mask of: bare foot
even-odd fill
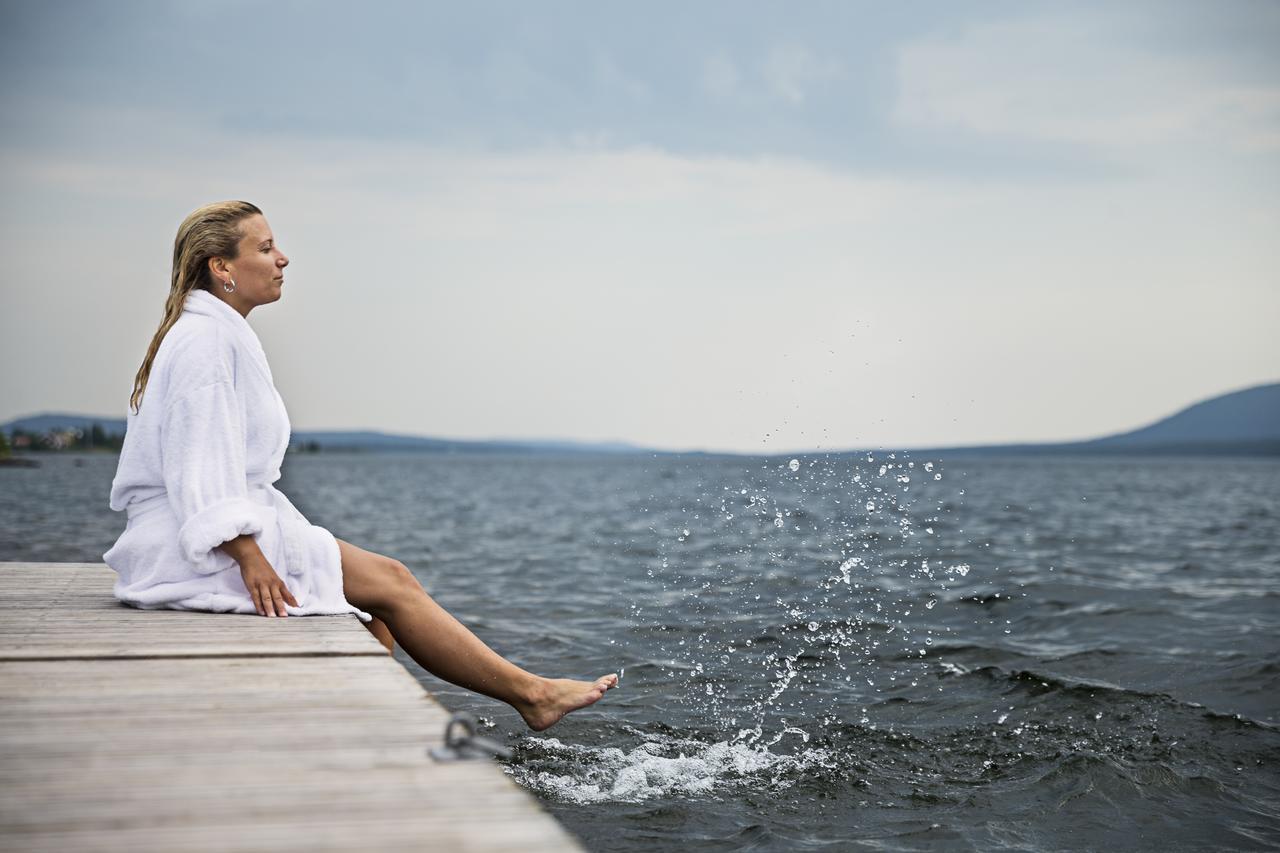
[[[607,690],[618,685],[618,675],[610,674],[592,682],[563,679],[542,679],[537,697],[533,701],[514,705],[529,727],[535,731],[545,730],[560,721],[566,714],[593,704],[603,697]]]

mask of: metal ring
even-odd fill
[[[477,731],[477,722],[474,716],[465,712],[458,712],[453,715],[446,727],[445,736],[445,745],[455,749],[465,744],[473,738]],[[455,727],[460,727],[466,731],[465,735],[460,738],[455,736]]]

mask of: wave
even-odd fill
[[[1060,693],[1079,699],[1163,703],[1187,712],[1193,712],[1213,721],[1227,722],[1262,731],[1278,732],[1280,727],[1263,721],[1252,719],[1236,713],[1230,713],[1208,708],[1202,704],[1181,699],[1163,691],[1144,690],[1103,681],[1027,669],[1006,669],[991,664],[970,669],[952,663],[942,662],[943,674],[979,678],[992,682],[1008,684],[1013,688],[1027,691],[1034,695]]]

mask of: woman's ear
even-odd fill
[[[226,275],[227,271],[226,261],[222,258],[216,256],[209,259],[207,263],[209,272],[213,275],[214,278],[219,278]]]

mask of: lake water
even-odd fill
[[[593,850],[880,849],[1268,849],[1280,840],[1280,459],[889,457],[766,459],[694,457],[481,456],[323,454],[289,456],[280,486],[310,519],[352,543],[402,559],[435,597],[498,651],[542,674],[586,677],[621,670],[622,688],[548,732],[530,737],[506,706],[438,682],[398,652],[398,656],[448,707],[480,714],[489,734],[517,748],[508,770]],[[43,455],[40,469],[0,469],[0,560],[98,561],[124,526],[105,506],[116,458],[92,454]]]

